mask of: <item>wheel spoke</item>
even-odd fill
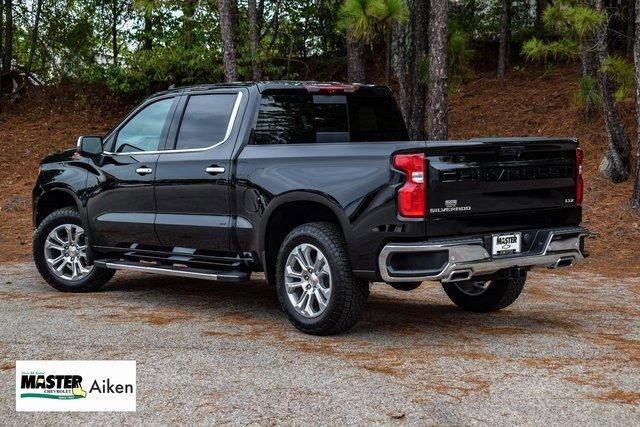
[[[304,260],[308,269],[314,264],[311,259],[311,253],[312,247],[309,245],[305,245],[301,251]]]
[[[307,272],[308,270],[308,268],[304,261],[304,259],[299,255],[301,254],[292,254],[292,255],[295,260],[300,266],[303,272]]]
[[[326,262],[326,261],[323,255],[319,252],[317,254],[316,260],[314,264],[314,270],[317,272],[321,272],[325,266]]]
[[[64,259],[64,254],[62,254],[55,258],[46,258],[46,260],[49,264],[54,266],[59,262]]]
[[[310,316],[312,316],[314,315],[313,308],[314,294],[310,293],[309,292],[306,304],[304,311]]]
[[[45,244],[45,248],[48,249],[52,249],[57,251],[64,252],[64,247],[53,243],[49,240],[47,240]]]
[[[319,289],[314,290],[315,299],[319,302],[318,303],[321,309],[326,308],[328,304],[328,298],[327,298],[323,295]]]
[[[319,284],[318,286],[318,290],[322,293],[324,297],[328,300],[328,299],[330,295],[330,288],[326,287],[323,287],[323,286]]]
[[[309,296],[309,294],[305,292],[304,292],[295,306],[296,306],[297,309],[301,310],[303,305],[304,305]]]
[[[83,275],[89,272],[89,269],[85,268],[82,264],[80,260],[81,259],[77,259],[73,262],[76,264],[78,273],[81,275]]]

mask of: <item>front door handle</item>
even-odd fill
[[[141,167],[136,169],[136,173],[137,173],[140,175],[146,175],[152,173],[153,169],[146,167]]]
[[[212,175],[220,174],[225,172],[225,167],[211,166],[205,169],[205,172]]]

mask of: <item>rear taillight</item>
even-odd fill
[[[576,197],[575,197],[577,205],[582,205],[583,201],[584,183],[582,173],[582,168],[584,156],[583,152],[580,148],[576,148],[576,175],[575,179]]]
[[[393,166],[406,174],[406,182],[398,191],[398,212],[400,216],[409,218],[424,217],[426,214],[427,205],[426,194],[426,163],[424,154],[398,154],[393,157]]]

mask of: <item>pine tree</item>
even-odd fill
[[[497,75],[501,78],[505,76],[509,63],[511,31],[511,18],[512,0],[502,0],[501,15],[501,28],[499,44],[499,49]]]
[[[636,116],[637,130],[636,137],[637,147],[636,156],[635,179],[631,202],[632,207],[640,214],[640,13],[635,13],[635,31],[634,50],[635,74],[636,86],[635,90],[636,100]],[[640,11],[640,0],[636,0],[635,3],[636,3],[635,7],[636,11]]]
[[[236,56],[233,29],[233,25],[230,7],[230,0],[218,0],[218,5],[220,20],[220,27],[222,43],[223,66],[224,70],[225,78],[227,82],[233,82],[237,80]]]
[[[429,20],[429,41],[428,86],[427,139],[432,140],[446,140],[448,136],[448,70],[447,66],[448,38],[448,0],[431,0]]]

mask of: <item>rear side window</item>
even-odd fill
[[[237,94],[208,94],[206,95],[194,95],[189,97],[180,126],[177,138],[176,149],[193,149],[210,147],[224,140],[230,121]]]
[[[251,143],[256,145],[345,142],[408,141],[405,125],[392,97],[385,91],[378,89],[368,91],[363,89],[354,94],[336,95],[312,95],[305,91],[271,91],[263,94],[256,124]]]
[[[273,144],[309,143],[315,142],[314,107],[311,96],[307,96],[296,93],[279,93],[262,96],[256,127],[253,133],[252,144],[260,145]]]

